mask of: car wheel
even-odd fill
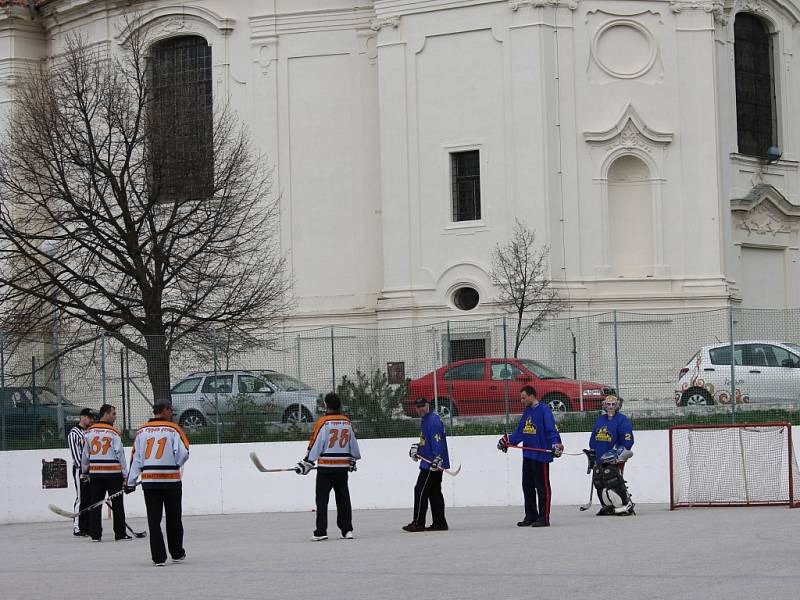
[[[713,405],[714,401],[708,391],[702,388],[691,388],[684,392],[681,401],[681,406],[704,406]]]
[[[564,396],[560,394],[555,394],[553,395],[545,396],[544,400],[548,405],[554,413],[557,412],[565,412],[569,411],[569,403],[568,399]]]
[[[39,424],[37,428],[37,436],[40,441],[45,442],[53,440],[57,437],[58,433],[56,425],[50,422],[44,422]]]
[[[443,420],[458,416],[458,412],[456,408],[449,400],[443,399],[438,399],[438,413],[441,419]]]
[[[291,424],[292,425],[311,422],[313,418],[309,410],[305,406],[301,407],[297,405],[294,405],[287,408],[283,414],[282,418],[282,422]]]
[[[206,420],[202,414],[196,411],[188,411],[181,415],[179,422],[179,425],[184,429],[192,431],[206,426]]]

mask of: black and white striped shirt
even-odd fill
[[[86,430],[79,426],[75,426],[69,431],[68,438],[68,445],[70,449],[73,461],[73,469],[77,469],[80,470],[81,464],[81,459],[85,438]]]

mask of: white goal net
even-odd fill
[[[698,506],[788,505],[794,507],[800,505],[800,477],[792,443],[791,425],[787,423],[678,426],[669,429],[671,508]]]

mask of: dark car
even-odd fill
[[[549,405],[554,412],[598,410],[605,396],[616,393],[613,387],[589,381],[581,381],[567,378],[536,360],[511,358],[507,359],[487,358],[457,361],[436,370],[436,394],[441,415],[505,415],[507,399],[509,413],[518,414],[522,412],[519,397],[522,386],[531,385],[536,389],[538,397]],[[421,397],[434,401],[434,383],[433,372],[410,382],[408,399],[404,404],[404,412],[410,416],[416,416],[414,402]]]
[[[56,439],[59,435],[58,416],[58,395],[49,388],[38,386],[34,388],[28,387],[10,387],[0,388],[0,434],[4,434],[6,438],[24,439],[44,441]],[[77,406],[62,397],[61,406],[63,413],[64,431],[66,432],[78,423],[80,411],[84,407]]]

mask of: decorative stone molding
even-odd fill
[[[235,19],[223,17],[215,12],[205,8],[187,5],[178,8],[174,7],[166,7],[156,8],[142,14],[141,18],[127,24],[116,37],[118,43],[125,44],[135,30],[140,27],[146,27],[154,41],[161,38],[173,36],[182,32],[206,34],[213,32],[217,35],[227,36],[234,29]]]
[[[371,20],[370,23],[369,28],[374,31],[378,32],[384,27],[398,28],[400,24],[400,16],[383,16]]]
[[[637,79],[647,74],[653,67],[658,59],[659,45],[654,35],[643,23],[633,18],[615,18],[604,23],[597,29],[592,38],[590,52],[595,64],[608,76],[618,79]],[[612,54],[611,58],[604,56],[601,44],[613,44],[613,40],[618,40],[622,32],[628,32],[627,36],[634,35],[638,44],[633,47],[622,57]],[[623,38],[630,44],[630,38]]]
[[[728,22],[724,9],[724,3],[720,0],[670,0],[670,8],[673,13],[678,14],[684,11],[699,10],[711,14],[717,24],[724,25]]]
[[[512,11],[516,11],[525,6],[529,6],[533,8],[540,8],[548,6],[552,6],[557,7],[564,6],[572,10],[576,10],[580,0],[509,0],[509,4]]]
[[[745,231],[749,234],[766,235],[790,234],[800,232],[800,208],[791,204],[778,189],[768,184],[760,184],[753,187],[746,197],[731,200],[731,210],[734,215],[734,223],[737,228]]]
[[[615,124],[608,129],[602,131],[584,132],[584,139],[589,144],[603,147],[610,152],[618,149],[629,150],[639,149],[651,154],[654,147],[664,147],[672,142],[674,134],[656,131],[647,126],[632,105],[629,102]]]

